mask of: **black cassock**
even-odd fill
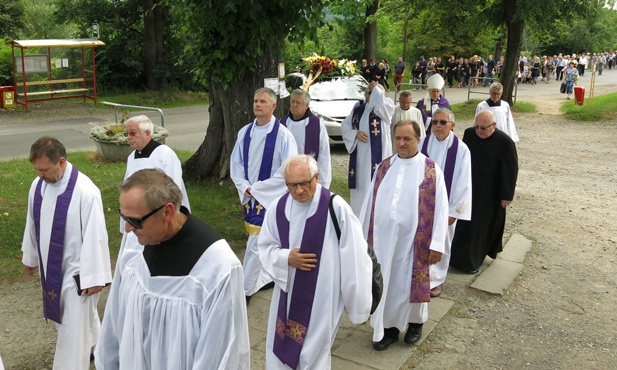
[[[470,150],[472,165],[472,210],[471,221],[458,220],[451,248],[450,266],[466,272],[470,272],[479,268],[487,255],[494,259],[498,253],[502,251],[502,239],[505,225],[506,211],[501,205],[501,200],[512,200],[514,195],[518,171],[518,159],[515,144],[509,136],[498,129],[487,139],[480,139],[472,126],[465,131],[463,140]]]

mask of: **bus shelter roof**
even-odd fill
[[[19,47],[24,49],[47,48],[71,48],[88,47],[92,47],[105,46],[104,42],[97,39],[42,39],[38,40],[13,40],[6,43],[14,46],[12,47]]]

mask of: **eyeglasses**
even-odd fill
[[[143,227],[143,222],[150,217],[163,208],[166,205],[163,205],[144,216],[139,218],[128,217],[122,214],[120,209],[119,207],[118,212],[121,218],[132,226],[133,228],[138,229],[142,229]]]
[[[445,125],[449,123],[449,121],[445,120],[431,120],[431,124],[434,125],[440,124],[441,125]]]
[[[496,123],[492,123],[487,126],[474,125],[474,127],[476,130],[481,129],[479,130],[485,131],[489,129],[493,124],[494,124]]]
[[[308,190],[315,177],[314,177],[310,179],[310,180],[302,182],[296,183],[286,183],[287,188],[288,186],[289,191],[295,191],[297,188],[298,187],[302,188],[304,190]]]

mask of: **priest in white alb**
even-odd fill
[[[126,223],[126,232],[135,235],[143,250],[127,250],[121,255],[106,306],[100,338],[95,354],[95,363],[98,370],[130,369],[135,370],[160,369],[248,369],[250,365],[250,349],[246,308],[244,296],[242,265],[228,244],[212,227],[193,216],[182,204],[182,193],[173,180],[159,169],[143,169],[130,176],[120,185],[119,214]]]
[[[350,207],[340,196],[336,196],[318,183],[319,177],[318,167],[313,157],[308,155],[300,155],[287,159],[281,166],[289,191],[273,203],[266,216],[259,239],[259,255],[267,272],[271,275],[275,283],[270,309],[266,345],[266,369],[331,369],[331,349],[344,311],[353,323],[360,324],[368,319],[372,301],[372,265],[359,221],[353,214]]]
[[[83,370],[89,367],[92,347],[97,343],[101,326],[97,308],[100,292],[106,284],[111,282],[111,269],[106,226],[101,194],[96,185],[68,161],[64,145],[56,139],[47,136],[39,139],[32,145],[29,159],[39,176],[31,184],[28,200],[27,216],[22,246],[22,261],[28,273],[33,275],[38,267],[43,294],[43,314],[46,319],[55,322],[58,334],[54,358],[54,369]]]
[[[271,286],[272,278],[264,270],[258,255],[257,241],[266,212],[273,200],[286,192],[285,181],[279,169],[283,161],[289,157],[297,154],[297,146],[293,136],[273,115],[276,105],[277,97],[273,90],[266,88],[260,88],[254,93],[253,111],[256,119],[240,129],[230,160],[230,176],[236,187],[243,209],[245,225],[248,235],[248,240],[243,262],[244,276],[244,287],[247,303],[249,302],[252,295],[265,286]]]
[[[330,145],[328,133],[326,127],[319,117],[312,113],[309,107],[311,97],[307,91],[301,89],[297,89],[291,92],[290,101],[290,113],[282,117],[281,122],[291,132],[295,139],[299,153],[312,155],[316,159],[320,175],[318,183],[329,189],[332,178],[331,173]]]
[[[347,150],[350,154],[348,174],[348,186],[350,190],[350,202],[353,212],[357,217],[360,213],[362,204],[370,186],[373,174],[378,164],[384,159],[392,155],[392,146],[390,125],[395,108],[392,99],[386,96],[383,87],[375,82],[371,82],[368,86],[365,93],[365,102],[354,107],[350,115],[343,120],[341,127],[343,139]]]
[[[412,121],[402,121],[397,123],[394,131],[397,154],[384,160],[377,169],[360,218],[369,245],[373,247],[383,275],[383,296],[371,318],[373,330],[373,347],[380,352],[399,340],[399,332],[407,329],[403,340],[409,344],[415,344],[421,339],[423,323],[428,320],[428,303],[430,299],[430,282],[429,265],[439,262],[444,249],[448,220],[448,201],[443,174],[435,162],[418,151],[420,132],[419,125]]]
[[[448,108],[438,108],[433,114],[431,132],[420,143],[421,153],[434,160],[443,171],[448,198],[449,207],[448,230],[445,242],[445,249],[440,262],[430,266],[431,282],[431,297],[440,297],[448,271],[451,245],[458,219],[471,220],[471,202],[472,194],[471,171],[471,155],[467,145],[454,134],[455,120],[454,114]]]
[[[519,141],[519,137],[515,125],[510,106],[506,101],[500,100],[503,92],[503,86],[500,82],[495,82],[490,85],[489,90],[490,98],[479,103],[477,106],[475,115],[484,110],[488,110],[492,112],[495,118],[497,128],[507,134],[515,143]]]
[[[421,132],[421,138],[425,138],[426,134],[424,126],[422,112],[417,108],[412,106],[412,94],[410,90],[405,90],[400,92],[399,97],[399,106],[396,107],[391,121],[391,126],[392,130],[397,122],[406,120],[415,121],[420,126]],[[394,138],[393,131],[392,133],[392,138]]]

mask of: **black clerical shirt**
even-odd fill
[[[141,150],[135,150],[135,154],[134,157],[135,159],[142,158],[149,158],[149,157],[156,148],[161,145],[161,144],[152,139],[151,139],[149,143],[140,151]]]
[[[219,235],[212,227],[193,216],[189,212],[183,205],[180,211],[187,216],[187,220],[181,229],[172,238],[157,245],[148,245],[144,246],[143,256],[152,276],[187,276],[208,247],[217,241],[222,239]]]

